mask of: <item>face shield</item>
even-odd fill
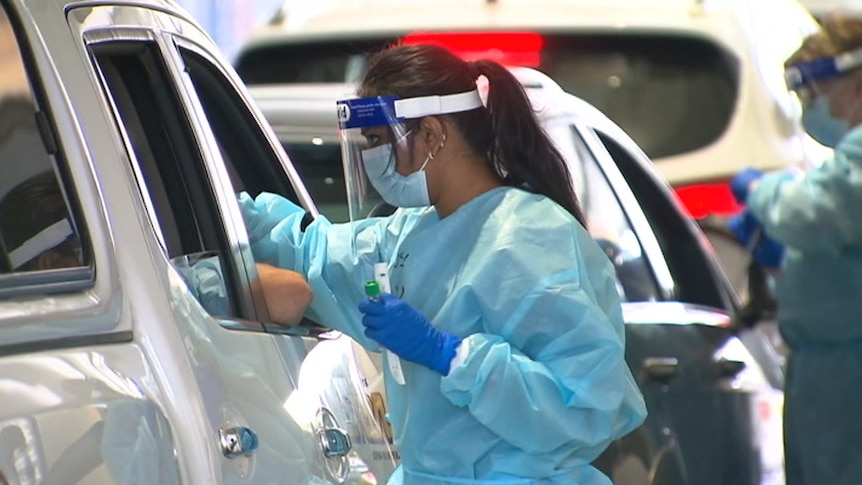
[[[417,120],[423,117],[471,110],[483,106],[477,89],[469,92],[442,96],[431,96],[403,99],[392,96],[385,96],[342,100],[337,103],[340,136],[350,218],[354,222],[371,216],[386,215],[397,207],[421,207],[431,205],[424,169],[433,158],[433,153],[416,154],[410,141],[411,129]]]
[[[12,271],[16,271],[42,254],[59,246],[64,243],[73,239],[76,235],[68,219],[63,219],[50,225],[14,247],[5,247],[8,266]],[[69,267],[78,265],[82,259],[80,246],[76,245],[74,253],[78,261],[68,263]]]
[[[862,106],[862,98],[853,88],[853,83],[849,82],[848,75],[853,71],[862,66],[862,48],[830,57],[825,57],[797,63],[786,69],[785,76],[788,88],[796,93],[803,107],[802,124],[810,136],[823,145],[834,148],[860,116],[859,110]]]

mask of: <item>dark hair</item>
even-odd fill
[[[434,45],[396,45],[379,53],[372,58],[360,85],[359,96],[395,95],[403,98],[463,93],[477,88],[476,81],[480,74],[487,78],[489,87],[486,107],[445,115],[452,120],[468,144],[476,153],[485,154],[497,173],[507,185],[522,187],[550,198],[568,211],[584,226],[584,220],[566,162],[539,124],[524,89],[511,72],[497,62],[486,60],[466,62],[445,48]]]
[[[68,209],[55,175],[51,169],[36,175],[16,186],[6,194],[0,202],[0,236],[7,251],[13,250],[52,224],[69,217]],[[76,235],[51,249],[70,258],[78,258],[76,251],[81,245]],[[27,271],[35,269],[36,257],[18,268],[17,271]]]

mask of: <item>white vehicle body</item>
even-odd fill
[[[746,165],[769,170],[819,161],[825,151],[806,136],[800,136],[798,102],[784,85],[783,62],[818,25],[797,0],[511,0],[487,1],[451,0],[403,2],[399,1],[334,1],[322,12],[299,18],[288,13],[281,20],[254,30],[234,64],[247,84],[279,83],[277,65],[289,61],[290,54],[306,46],[337,45],[350,58],[342,67],[333,62],[301,74],[306,82],[323,82],[324,71],[341,69],[343,80],[351,81],[364,65],[362,53],[372,39],[417,41],[436,38],[425,34],[480,33],[492,38],[495,33],[527,32],[539,34],[546,42],[528,53],[524,43],[503,38],[495,45],[444,39],[451,46],[453,41],[467,58],[490,57],[540,69],[560,83],[564,89],[588,100],[626,130],[654,161],[660,173],[678,190],[685,205],[698,217],[710,212],[731,212],[737,209],[723,183]],[[554,52],[551,44],[569,36],[613,42],[632,38],[631,45],[595,58],[581,57],[566,65],[555,65],[547,59],[565,50],[578,51],[577,43]],[[682,53],[696,45],[710,56],[709,65],[692,75],[682,58],[664,62],[660,55]],[[635,50],[657,39],[666,39],[641,57]],[[257,76],[254,68],[264,69],[266,61],[272,65],[270,76]],[[693,142],[680,145],[688,137]],[[268,61],[261,54],[270,53]]]
[[[104,1],[4,0],[0,3],[0,65],[0,199],[32,173],[53,174],[66,205],[66,217],[83,251],[74,267],[23,270],[7,243],[15,225],[0,227],[0,448],[0,483],[13,485],[250,484],[369,484],[384,480],[394,467],[382,429],[373,412],[351,339],[311,324],[288,328],[272,325],[255,286],[256,276],[232,184],[246,179],[228,176],[230,147],[246,136],[270,168],[268,180],[277,181],[316,214],[302,185],[241,83],[211,41],[189,17],[167,0]],[[183,263],[203,253],[214,255],[228,281],[220,282],[232,301],[227,316],[211,316],[187,287]],[[210,111],[213,92],[237,109],[224,117],[239,116],[244,131],[219,129]],[[16,114],[7,110],[13,93],[30,107]]]

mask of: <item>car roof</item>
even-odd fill
[[[326,11],[299,19],[288,14],[279,21],[254,29],[243,49],[276,43],[305,42],[316,39],[325,40],[357,39],[388,35],[398,36],[411,31],[458,31],[519,30],[534,29],[546,32],[567,30],[672,33],[710,37],[737,51],[746,50],[745,37],[757,33],[744,31],[746,23],[754,12],[776,11],[785,22],[775,24],[776,29],[814,28],[816,24],[802,5],[796,0],[632,0],[499,0],[492,2],[477,0],[415,0],[409,3],[398,0],[369,0],[365,1],[335,1]],[[727,29],[732,23],[737,29]]]
[[[321,136],[320,127],[332,127],[323,134],[334,137],[326,141],[331,142],[335,140],[337,124],[335,101],[355,96],[355,84],[321,83],[319,84],[298,84],[249,86],[249,90],[269,121],[275,128],[288,127],[300,138],[307,134]],[[557,118],[575,118],[593,127],[617,137],[629,138],[618,126],[599,110],[587,102],[565,91],[546,74],[531,68],[511,67],[510,71],[519,79],[540,119],[547,122]],[[302,123],[296,124],[292,119],[301,119]]]
[[[57,10],[66,11],[76,8],[83,7],[116,6],[131,6],[149,8],[163,11],[182,18],[184,20],[197,24],[193,17],[175,0],[20,0],[17,2],[13,0],[12,5],[19,3],[25,5],[39,3],[39,8],[31,9],[27,9],[28,13],[31,18],[38,18],[41,11],[51,14],[56,11],[47,6],[53,4]]]

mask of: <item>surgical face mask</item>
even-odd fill
[[[823,145],[834,148],[849,130],[849,123],[845,120],[834,117],[831,113],[829,96],[823,95],[818,95],[807,105],[803,112],[802,119],[802,123],[805,129],[810,136]]]
[[[392,143],[362,150],[362,158],[365,171],[372,185],[387,203],[397,207],[422,207],[431,205],[428,191],[426,175],[424,169],[431,157],[427,158],[419,170],[406,176],[399,174],[395,169],[395,162]]]

